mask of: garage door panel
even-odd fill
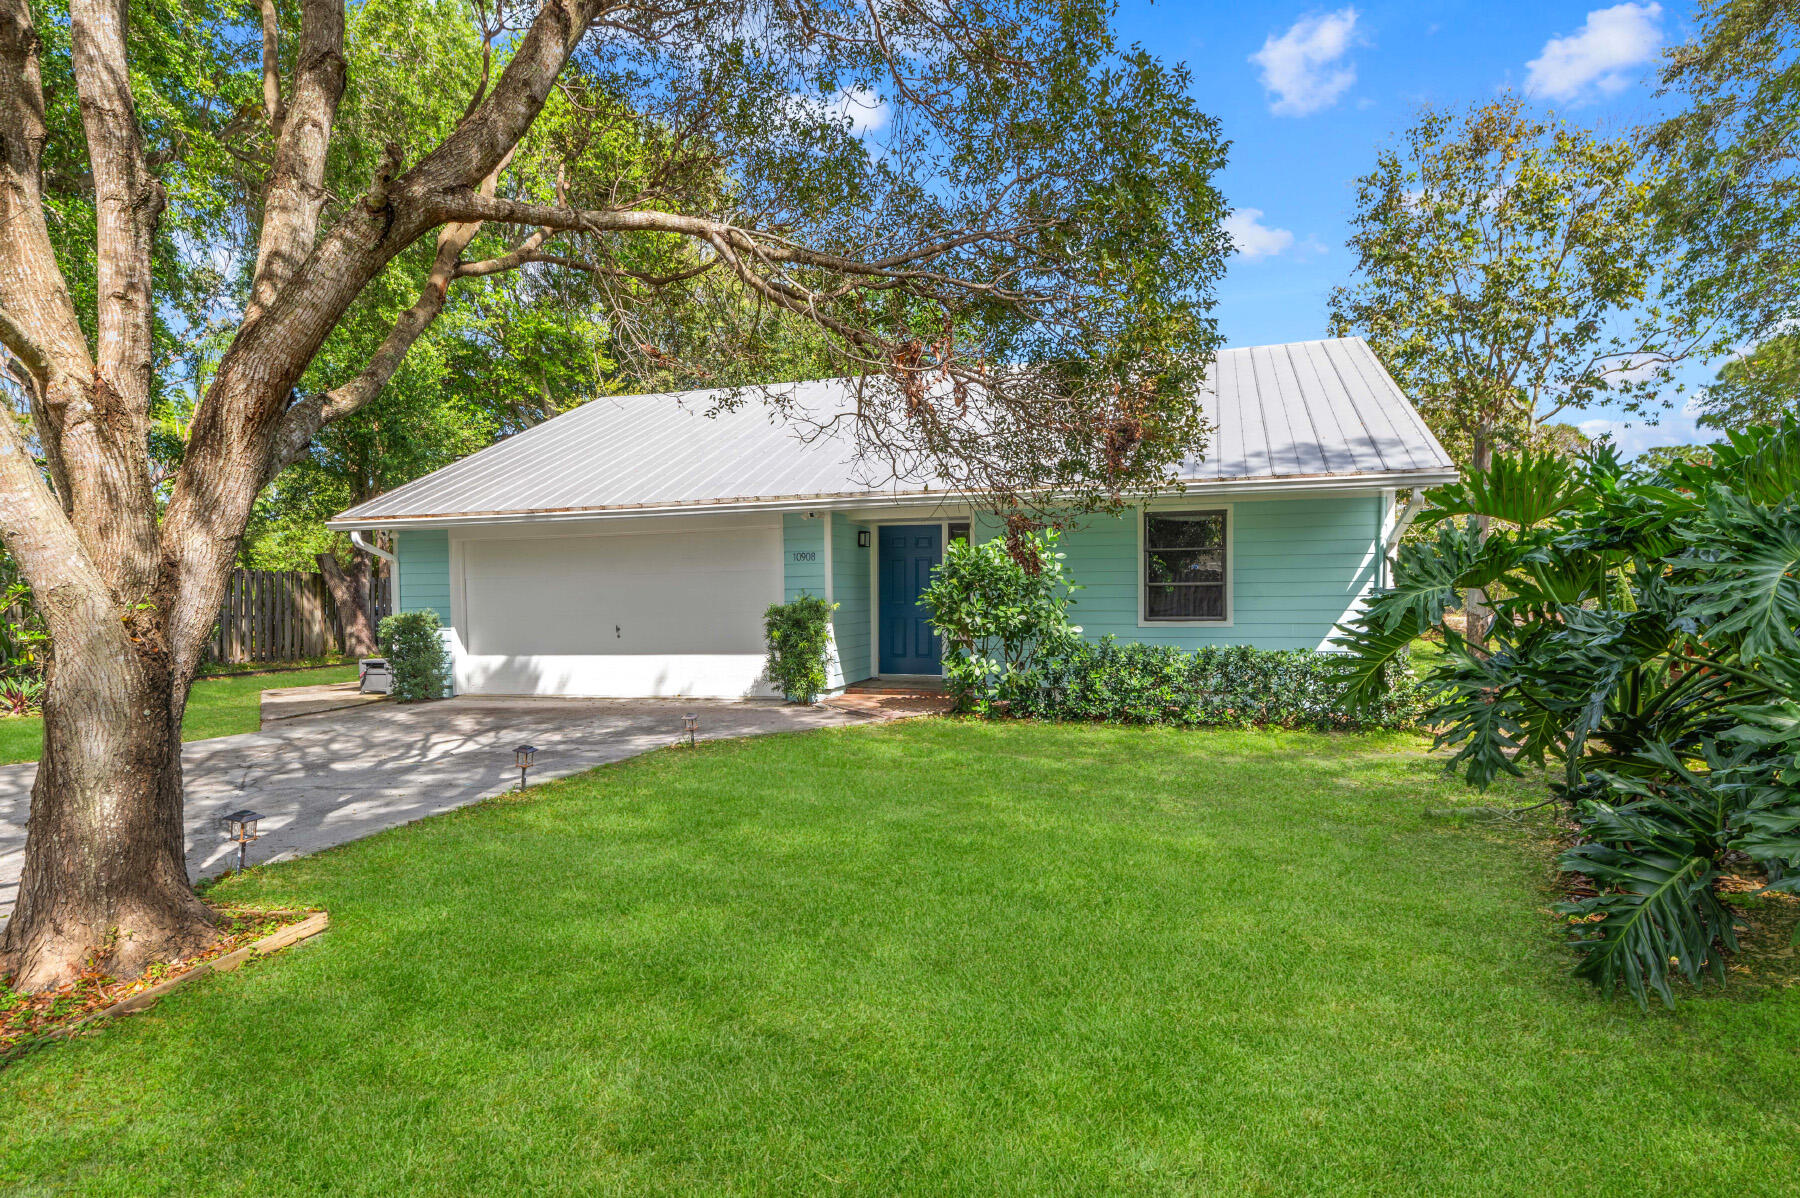
[[[738,529],[640,535],[472,540],[463,543],[463,578],[467,651],[480,655],[610,655],[760,653],[763,649],[762,615],[766,606],[780,598],[781,545],[779,525]]]

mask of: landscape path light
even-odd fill
[[[239,848],[239,857],[238,870],[243,871],[246,866],[247,845],[260,837],[257,827],[262,815],[248,809],[240,809],[221,816],[221,824],[225,827],[228,841],[235,841]]]
[[[527,771],[534,765],[535,755],[538,751],[536,747],[530,744],[521,744],[515,747],[515,762],[520,772],[519,790],[524,790],[527,785]]]
[[[683,727],[689,739],[690,747],[695,747],[699,720],[698,714],[690,712],[683,716]]]

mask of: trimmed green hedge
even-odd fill
[[[1082,642],[1037,669],[1032,685],[1011,687],[1009,714],[1059,720],[1221,727],[1267,726],[1294,729],[1412,729],[1420,726],[1428,691],[1409,671],[1401,670],[1387,699],[1372,710],[1349,714],[1340,705],[1342,656],[1306,650],[1276,651],[1240,646],[1205,647],[1191,652],[1172,647],[1120,642],[1109,636],[1098,643]]]

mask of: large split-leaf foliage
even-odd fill
[[[1477,784],[1544,766],[1581,832],[1560,863],[1577,880],[1560,911],[1570,919],[1579,972],[1610,993],[1621,987],[1643,1004],[1651,993],[1672,1004],[1674,981],[1723,978],[1723,954],[1737,948],[1733,919],[1717,890],[1724,873],[1759,872],[1768,889],[1800,894],[1800,474],[1800,424],[1733,433],[1702,463],[1676,461],[1654,471],[1627,469],[1604,443],[1580,459],[1502,454],[1487,475],[1430,492],[1432,537],[1402,546],[1392,581],[1341,634],[1347,698],[1365,704],[1383,695],[1393,662],[1425,631],[1440,631],[1447,651],[1427,679],[1438,691],[1429,717],[1457,767]],[[1446,619],[1472,587],[1489,593],[1495,616],[1485,645],[1472,644]],[[1485,540],[1474,529],[1482,515],[1494,522]]]

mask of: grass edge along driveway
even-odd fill
[[[178,992],[152,1012],[0,1070],[0,1187],[97,1194],[773,1193],[1768,1194],[1791,1189],[1800,1099],[1791,1083],[1800,1012],[1796,989],[1737,989],[1645,1015],[1572,979],[1553,919],[1543,829],[1430,818],[1425,809],[1489,802],[1444,776],[1416,738],[928,722],[772,737],[653,754],[228,881],[215,898],[329,907],[334,928],[316,944]]]
[[[258,674],[230,675],[197,680],[193,685],[183,723],[183,740],[190,741],[258,731],[260,726],[260,697],[262,690],[352,681],[359,675],[355,663],[328,667]],[[0,718],[0,765],[36,761],[42,749],[42,719],[38,716]]]

